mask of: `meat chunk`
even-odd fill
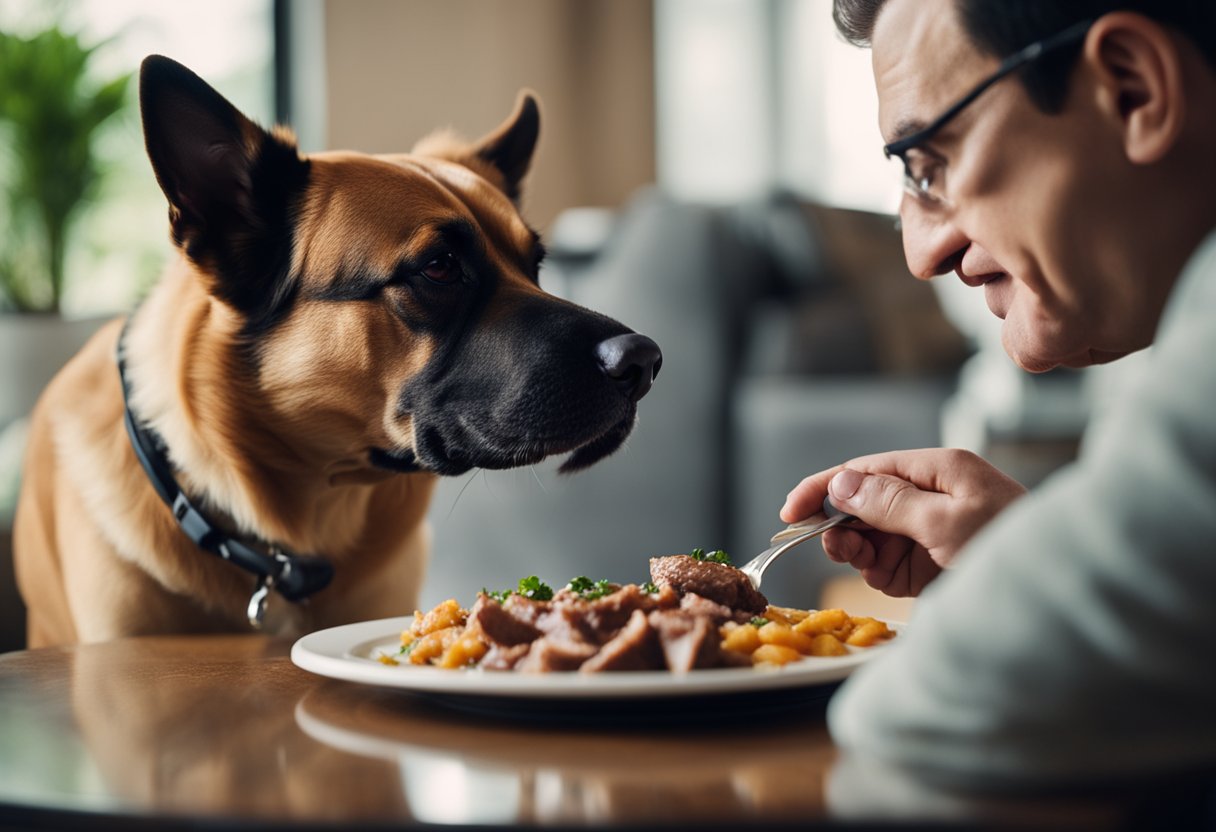
[[[572,639],[546,635],[533,642],[528,652],[515,666],[516,670],[524,672],[576,671],[581,665],[597,653],[598,648],[594,645]]]
[[[492,644],[487,652],[478,665],[482,669],[494,671],[509,671],[514,669],[531,650],[531,642],[505,646]]]
[[[721,650],[717,626],[708,618],[679,610],[652,611],[648,620],[657,635],[667,669],[677,672],[686,672],[695,668],[715,667],[721,664]]]
[[[750,620],[754,616],[751,612],[744,610],[734,610],[724,605],[701,596],[694,592],[689,592],[680,598],[678,608],[685,613],[708,618],[716,625],[721,625],[729,621],[744,623]]]
[[[647,614],[640,609],[635,609],[624,627],[591,658],[580,667],[581,672],[657,670],[664,668],[663,656],[655,633],[648,621]]]
[[[507,606],[482,593],[469,614],[469,626],[477,629],[486,641],[493,645],[507,647],[532,642],[541,635],[541,631],[525,617],[513,615],[513,611],[519,607]]]
[[[753,587],[747,577],[739,570],[730,566],[710,561],[697,560],[687,555],[664,556],[650,559],[651,580],[658,585],[671,585],[681,594],[694,593],[736,611],[759,614],[765,611],[768,605],[767,599]]]

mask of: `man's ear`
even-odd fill
[[[420,141],[413,149],[412,153],[448,159],[465,165],[488,178],[514,202],[518,203],[521,182],[529,170],[539,135],[540,116],[537,98],[529,90],[521,90],[514,111],[497,129],[470,145],[448,131],[440,131]]]
[[[1176,144],[1186,119],[1186,98],[1182,60],[1179,44],[1166,29],[1150,18],[1131,12],[1113,12],[1098,19],[1088,33],[1084,49],[1085,59],[1099,80],[1099,107],[1121,128],[1125,151],[1130,161],[1136,164],[1151,164],[1161,160]]]
[[[261,305],[290,258],[291,226],[293,206],[306,185],[308,168],[287,132],[268,133],[243,115],[220,94],[185,66],[162,56],[148,56],[141,65],[140,101],[147,152],[157,179],[168,200],[173,239],[214,282],[211,291],[244,312]]]

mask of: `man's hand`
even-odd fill
[[[779,516],[787,523],[797,522],[819,511],[826,495],[840,509],[854,515],[869,528],[836,527],[823,535],[823,548],[830,559],[856,567],[868,585],[892,596],[915,596],[948,565],[962,546],[983,526],[1026,491],[1022,486],[973,453],[948,448],[892,452],[860,457],[802,480],[789,494]]]

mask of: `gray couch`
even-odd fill
[[[481,472],[441,483],[430,515],[434,533],[434,558],[421,602],[430,605],[450,596],[468,602],[480,587],[504,588],[533,573],[557,586],[576,574],[627,582],[646,578],[648,556],[688,551],[691,547],[726,548],[739,561],[766,547],[786,493],[801,477],[862,453],[938,444],[939,412],[969,347],[943,317],[931,288],[909,277],[890,217],[804,204],[787,195],[729,208],[682,204],[648,189],[618,214],[599,245],[569,238],[558,221],[542,286],[616,318],[656,339],[665,353],[662,373],[639,409],[639,422],[625,449],[589,470],[566,478],[555,473],[556,462],[521,471]],[[825,580],[841,571],[812,546],[776,565],[765,588],[774,602],[802,606],[815,603]]]

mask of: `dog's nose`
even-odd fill
[[[635,402],[639,401],[650,389],[662,363],[662,354],[657,344],[651,338],[635,333],[631,333],[613,337],[599,343],[596,347],[596,355],[606,375],[611,379]]]

